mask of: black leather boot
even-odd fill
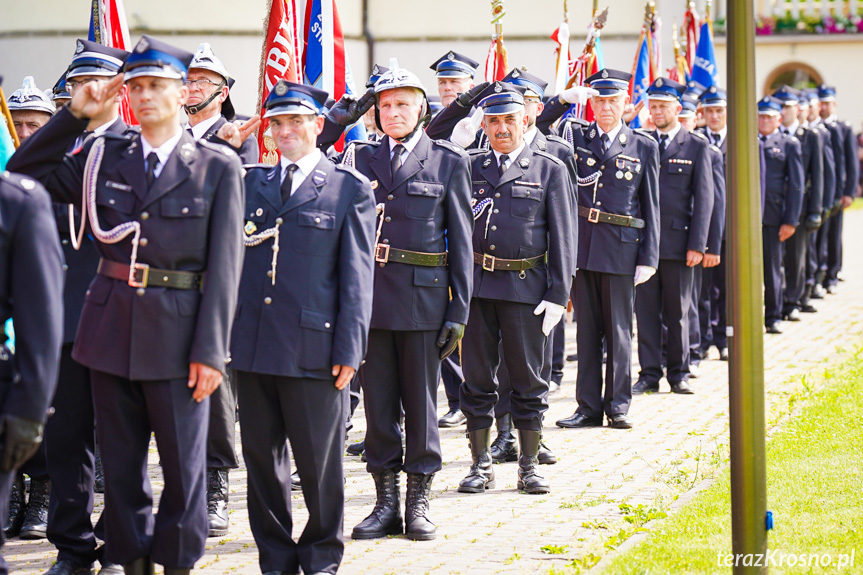
[[[31,478],[30,483],[30,491],[24,521],[19,536],[22,539],[27,540],[46,539],[48,509],[50,497],[51,484],[49,478]]]
[[[94,493],[104,494],[105,483],[104,482],[104,474],[100,452],[97,450],[95,454],[94,471]]]
[[[291,484],[291,491],[295,491],[299,492],[302,491],[302,483],[299,475],[297,471],[296,471],[291,474],[290,478]]]
[[[371,539],[400,534],[403,532],[403,520],[400,507],[400,489],[399,472],[392,470],[388,470],[382,473],[371,473],[375,483],[377,497],[376,504],[371,514],[353,528],[352,539]]]
[[[493,462],[489,453],[490,429],[486,428],[467,432],[472,459],[472,464],[468,474],[459,484],[458,491],[464,493],[483,493],[488,489],[493,489],[495,485]]]
[[[208,468],[207,473],[207,500],[208,522],[208,537],[221,537],[227,535],[229,527],[229,522],[227,506],[229,490],[229,486],[228,469],[222,468]]]
[[[430,504],[429,500],[432,481],[435,474],[426,475],[409,473],[406,498],[405,513],[405,534],[408,539],[415,540],[431,540],[436,538],[436,526],[428,517]]]
[[[538,461],[540,465],[557,464],[557,457],[542,440],[540,443],[538,454]]]
[[[6,538],[11,538],[17,536],[20,531],[25,517],[26,509],[25,488],[23,475],[16,471],[14,481],[11,488],[8,506],[8,513],[3,528]]]
[[[354,443],[347,446],[346,450],[347,454],[354,456],[359,456],[363,454],[365,450],[365,439]]]
[[[492,444],[490,450],[491,457],[494,463],[501,463],[515,461],[518,459],[518,450],[516,444],[516,440],[512,432],[512,423],[511,414],[508,413],[503,416],[496,419],[496,426],[498,431],[498,435]]]
[[[154,575],[154,565],[150,556],[146,556],[137,559],[131,563],[125,564],[122,566],[126,575]]]
[[[550,483],[538,473],[538,456],[539,446],[541,442],[541,433],[537,431],[525,430],[518,430],[519,440],[521,450],[519,462],[517,488],[529,494],[544,494],[550,492]]]

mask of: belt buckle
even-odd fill
[[[148,264],[135,263],[133,266],[130,266],[128,285],[135,288],[143,288],[147,287],[150,267]],[[141,271],[141,279],[139,282],[136,278],[138,271]]]
[[[481,268],[486,271],[493,272],[495,263],[495,257],[487,254],[483,254]]]
[[[376,245],[375,252],[375,261],[381,263],[387,263],[390,249],[391,246],[388,244],[380,244],[380,243]]]
[[[599,216],[600,212],[598,209],[594,208],[590,208],[587,220],[591,223],[598,223],[599,221]]]

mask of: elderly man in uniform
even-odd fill
[[[474,213],[480,224],[474,227],[474,291],[471,303],[471,317],[463,344],[465,380],[461,387],[460,402],[465,411],[473,466],[459,485],[460,492],[480,493],[495,486],[490,449],[490,430],[498,397],[496,375],[497,364],[505,362],[511,381],[510,402],[514,427],[518,430],[520,452],[517,487],[528,493],[549,493],[549,483],[537,472],[543,414],[547,409],[548,381],[541,378],[548,336],[563,317],[571,286],[574,251],[571,212],[571,182],[564,163],[547,152],[533,150],[523,139],[528,123],[522,89],[512,84],[496,82],[490,95],[479,104],[484,116],[483,128],[492,150],[476,150],[471,156]],[[504,354],[498,352],[502,343]]]
[[[14,356],[5,343],[0,346],[0,478],[0,516],[4,516],[16,470],[33,455],[42,440],[44,426],[57,380],[63,331],[62,292],[63,284],[63,258],[48,196],[43,187],[31,179],[5,171],[0,174],[0,230],[3,240],[3,253],[0,263],[0,322],[4,325],[11,318],[15,325],[16,341]],[[7,564],[0,554],[0,575],[8,574]],[[0,547],[5,542],[4,534],[0,531]]]
[[[688,384],[690,355],[689,342],[690,309],[694,280],[694,268],[700,264],[706,249],[714,202],[712,158],[707,139],[700,134],[684,130],[677,119],[681,108],[680,99],[686,87],[667,78],[658,78],[649,88],[647,94],[651,118],[657,130],[652,134],[659,141],[660,161],[659,168],[660,228],[659,265],[656,274],[638,287],[635,305],[638,330],[639,381],[631,388],[634,394],[658,390],[662,375],[662,319],[668,325],[667,380],[673,393],[692,394]]]
[[[805,178],[800,141],[794,136],[780,132],[782,102],[771,96],[766,96],[758,102],[758,123],[759,137],[765,148],[767,187],[762,221],[763,227],[762,233],[765,292],[765,322],[767,334],[782,334],[782,287],[783,283],[782,268],[784,243],[795,234],[803,204]]]
[[[425,89],[415,75],[396,66],[380,77],[375,87],[378,124],[387,136],[378,142],[356,143],[354,166],[369,179],[381,211],[376,242],[374,299],[367,358],[363,368],[363,395],[367,422],[366,443],[367,468],[374,478],[378,498],[373,512],[353,529],[353,537],[369,539],[403,532],[398,473],[404,469],[408,478],[405,519],[407,537],[417,540],[434,539],[436,528],[428,516],[431,482],[442,465],[437,416],[437,390],[441,361],[455,350],[467,324],[473,265],[471,242],[473,223],[470,204],[470,166],[467,154],[452,143],[432,140],[421,130],[429,112]],[[404,407],[405,448],[404,453],[399,425],[400,405]]]
[[[798,117],[799,113],[800,92],[789,86],[783,86],[772,95],[782,102],[780,130],[787,135],[794,135],[800,142],[805,186],[798,230],[785,244],[784,265],[784,280],[782,318],[789,321],[800,321],[806,284],[807,250],[810,235],[815,234],[822,223],[821,216],[824,188],[823,144],[820,131],[808,128],[801,123]]]
[[[58,386],[53,402],[54,413],[46,425],[45,434],[46,457],[52,488],[46,535],[58,551],[57,562],[46,572],[51,575],[71,575],[75,573],[89,573],[97,559],[103,564],[100,573],[121,573],[120,565],[111,565],[104,556],[104,548],[97,549],[97,540],[91,518],[94,503],[95,473],[95,420],[90,370],[72,358],[73,345],[87,290],[97,271],[99,257],[91,235],[79,235],[77,227],[82,216],[73,205],[74,218],[70,220],[68,204],[54,203],[54,210],[67,267],[64,294],[64,337]],[[130,53],[79,38],[70,66],[64,77],[70,96],[87,84],[117,76]],[[85,130],[71,147],[77,150],[89,136],[107,133],[122,135],[129,128],[119,116],[120,106],[125,93],[123,88],[115,96],[112,104],[91,117]],[[103,539],[103,525],[98,523],[96,531]]]
[[[342,458],[344,439],[344,393],[364,357],[372,308],[375,205],[369,181],[350,167],[332,164],[316,147],[316,139],[323,127],[327,93],[315,88],[283,81],[276,84],[267,99],[265,117],[282,158],[280,165],[250,168],[246,176],[246,254],[240,288],[239,308],[232,335],[232,366],[238,382],[243,451],[249,474],[249,520],[258,549],[262,573],[336,573],[343,555],[344,492]],[[310,517],[298,542],[294,542],[286,439],[290,441]]]
[[[101,258],[97,274],[87,293],[72,357],[90,370],[105,477],[107,559],[123,565],[127,575],[152,575],[155,562],[164,566],[166,575],[186,575],[203,553],[207,534],[205,454],[209,396],[222,381],[238,288],[242,256],[243,187],[240,162],[234,151],[197,141],[182,129],[179,112],[189,93],[183,83],[192,55],[154,38],[143,35],[122,68],[125,74],[104,82],[90,82],[75,92],[71,103],[14,155],[8,167],[37,175],[57,201],[81,203],[82,181],[87,173],[87,203],[96,210],[86,215]],[[90,139],[75,154],[64,154],[90,120],[112,104],[125,78],[132,108],[141,125],[141,135],[104,135]],[[146,471],[150,433],[155,433],[165,484],[156,516],[152,514],[152,493]]]
[[[578,217],[583,218],[578,225],[578,271],[575,281],[578,359],[576,398],[579,406],[573,415],[555,422],[559,427],[576,428],[602,426],[605,413],[611,428],[626,429],[633,427],[628,414],[631,397],[632,322],[635,286],[648,280],[656,271],[659,261],[659,233],[658,144],[647,132],[629,129],[622,121],[631,74],[617,70],[605,69],[587,79],[591,87],[598,91],[591,104],[597,119],[587,127],[574,127],[573,134],[578,172]],[[602,376],[604,342],[607,350],[606,378]]]
[[[12,486],[8,503],[8,511],[0,516],[4,521],[3,529],[7,537],[19,536],[23,539],[46,539],[46,534],[51,485],[48,473],[44,442],[30,459],[21,465]],[[49,121],[55,109],[54,104],[46,93],[36,87],[33,77],[29,76],[24,79],[23,85],[8,98],[8,106],[19,141],[24,142]],[[29,501],[26,496],[24,474],[30,478]]]
[[[8,97],[7,103],[12,119],[13,125],[19,140],[23,142],[47,123],[55,112],[55,106],[50,98],[36,86],[33,76],[26,76],[24,80],[22,86]]]

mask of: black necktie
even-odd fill
[[[668,143],[669,136],[666,134],[661,134],[660,136],[660,140],[659,145],[660,155],[662,155],[665,151],[667,147]]]
[[[146,178],[147,186],[148,190],[152,188],[154,183],[156,179],[155,171],[160,162],[157,154],[153,151],[148,154],[147,159],[147,165]]]
[[[402,164],[401,160],[401,156],[405,148],[402,144],[396,144],[393,148],[393,155],[391,161],[391,171],[392,179],[395,180],[396,173]]]
[[[711,134],[713,141],[714,145],[718,146],[720,145],[721,135],[718,133],[713,133]]]
[[[508,154],[502,154],[499,158],[499,164],[498,168],[499,176],[503,175],[507,168],[506,164],[509,159]]]
[[[767,136],[763,135],[759,135],[759,137],[762,142],[766,142]]]
[[[299,167],[295,164],[291,164],[287,166],[285,176],[281,186],[281,195],[283,206],[289,199],[292,192],[292,182],[294,173]]]
[[[610,144],[610,139],[608,135],[609,134],[604,133],[601,135],[602,149],[603,153],[606,153],[608,151]]]

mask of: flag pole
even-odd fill
[[[767,550],[767,516],[763,339],[762,251],[760,195],[752,192],[760,188],[756,106],[754,18],[753,0],[728,0],[728,53],[736,56],[729,59],[728,122],[728,268],[727,291],[729,359],[730,444],[732,552],[740,561],[734,561],[734,574],[766,573],[766,568],[752,566],[754,561],[743,561],[747,557],[763,557]]]
[[[15,130],[10,110],[9,109],[1,86],[0,89],[0,108],[2,108],[2,114],[5,119],[8,126],[8,130],[12,139],[16,150],[20,145],[20,141]]]

